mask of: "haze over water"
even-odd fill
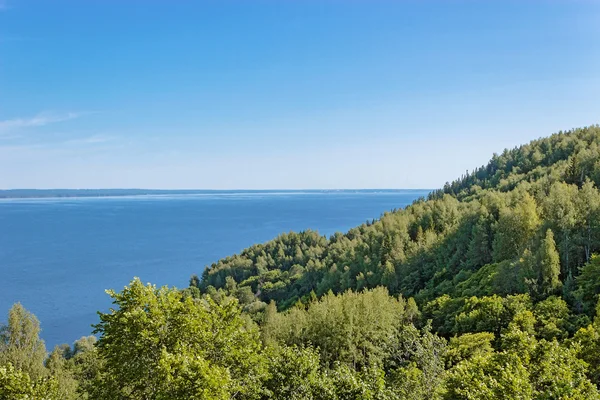
[[[158,285],[186,287],[191,273],[201,274],[205,266],[254,244],[267,241],[284,232],[312,229],[328,236],[338,231],[344,232],[368,220],[379,217],[383,212],[406,206],[419,197],[427,195],[428,190],[392,191],[214,192],[204,194],[96,198],[0,199],[0,267],[3,278],[0,282],[0,321],[6,321],[6,312],[18,300],[41,320],[43,336],[49,349],[59,343],[69,343],[92,332],[91,324],[98,322],[97,311],[109,309],[110,300],[103,290],[110,288],[120,290],[135,276]]]

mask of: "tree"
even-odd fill
[[[397,336],[405,314],[404,302],[389,295],[386,289],[382,287],[358,293],[349,291],[339,295],[327,294],[316,303],[311,304],[307,310],[296,308],[277,315],[268,314],[263,328],[267,337],[290,346],[294,345],[303,346],[309,344],[318,348],[324,365],[332,366],[336,362],[343,363],[357,369],[370,365],[381,364]]]
[[[268,378],[264,381],[265,393],[263,397],[267,399],[314,400],[334,399],[334,390],[333,383],[321,366],[320,357],[317,350],[309,347],[305,348],[294,346],[290,347],[282,346],[269,348],[267,352],[268,362]]]
[[[199,301],[183,296],[180,291],[166,287],[144,286],[137,277],[120,293],[108,292],[117,308],[106,314],[99,313],[101,322],[95,326],[95,333],[100,334],[98,345],[99,355],[104,361],[95,390],[92,394],[92,398],[165,399],[228,399],[232,397],[247,399],[257,398],[260,390],[260,383],[264,373],[257,329],[248,325],[241,316],[237,301],[230,299],[217,305],[209,296]]]
[[[446,392],[443,400],[461,400],[466,399],[489,400],[528,400],[533,399],[533,390],[527,370],[518,356],[510,353],[503,352],[489,355],[482,354],[461,362],[452,369],[446,382]]]
[[[58,382],[53,378],[41,378],[37,380],[32,380],[26,372],[17,369],[9,363],[4,365],[0,365],[0,399],[13,400],[24,400],[28,399],[37,400],[63,400],[58,389]]]
[[[562,399],[585,400],[600,399],[597,387],[590,382],[586,375],[587,369],[584,361],[576,357],[577,348],[560,345],[556,340],[551,341],[541,340],[533,353],[529,369],[536,399]]]
[[[466,265],[469,269],[477,269],[491,262],[492,260],[492,239],[491,224],[487,217],[480,216],[479,219],[472,229],[471,238],[468,249]]]
[[[400,398],[423,399],[430,399],[436,397],[442,384],[445,372],[446,341],[431,332],[431,325],[426,325],[422,330],[418,330],[413,324],[401,327],[395,345],[391,350],[384,364],[385,370],[390,372],[388,379],[392,388]]]
[[[543,340],[537,341],[531,332],[532,318],[530,311],[517,314],[502,336],[501,350],[494,353],[484,352],[462,361],[452,368],[446,381],[446,392],[443,398],[447,400],[470,399],[548,399],[567,399],[580,400],[600,398],[598,390],[586,376],[586,363],[577,357],[577,346],[562,346],[555,340],[549,341]]]
[[[578,288],[576,292],[576,296],[583,304],[585,311],[592,312],[598,300],[598,296],[600,293],[600,256],[596,255],[592,255],[589,261],[581,268],[579,276],[576,277],[576,281],[578,285]]]
[[[570,314],[568,305],[562,298],[555,296],[551,296],[546,299],[536,304],[533,311],[536,319],[536,330],[538,337],[548,340],[565,338],[569,334],[567,327]]]
[[[548,195],[544,201],[544,206],[546,217],[557,230],[560,234],[561,242],[561,248],[563,259],[563,266],[565,275],[571,271],[571,254],[573,250],[573,231],[580,217],[578,208],[576,206],[578,202],[578,189],[576,185],[569,185],[563,182],[557,182],[551,186]]]
[[[329,374],[333,382],[333,386],[335,395],[334,399],[345,400],[361,399],[362,400],[383,400],[387,399],[387,391],[385,385],[385,374],[383,370],[376,366],[370,366],[359,372],[345,364],[337,364]]]
[[[498,221],[495,227],[495,235],[493,243],[493,257],[496,262],[516,258],[520,255],[530,242],[540,223],[536,202],[528,193],[524,193],[514,208],[501,208]]]
[[[456,316],[455,323],[455,330],[457,333],[480,332],[492,332],[499,334],[502,328],[508,323],[506,320],[506,312],[502,298],[496,295],[479,298],[473,297],[467,299],[461,313]]]
[[[491,343],[495,338],[493,333],[487,332],[483,332],[479,333],[469,333],[451,338],[449,343],[447,355],[447,361],[450,365],[454,365],[464,360],[470,359],[476,356],[487,356],[491,354],[493,350]]]
[[[46,365],[52,377],[56,380],[58,389],[58,396],[63,400],[77,399],[78,383],[69,367],[67,360],[64,358],[65,352],[63,348],[56,346],[46,361]]]
[[[585,255],[585,261],[589,262],[598,240],[598,226],[597,222],[600,216],[600,193],[591,181],[588,180],[584,183],[577,196],[577,203],[578,213],[581,217],[579,221],[581,226],[579,240],[583,244]]]
[[[560,289],[562,284],[559,277],[560,275],[560,257],[556,248],[556,244],[554,240],[554,236],[552,230],[548,229],[539,249],[537,258],[538,266],[538,278],[540,293],[541,294],[546,296],[556,292]]]
[[[69,352],[68,357],[68,367],[78,383],[78,393],[79,397],[85,399],[89,397],[89,394],[94,392],[94,386],[102,380],[101,373],[104,369],[104,361],[100,356],[96,344],[98,339],[94,336],[86,336],[74,342],[73,347]]]
[[[588,363],[589,367],[588,373],[592,382],[596,384],[597,386],[600,385],[600,299],[596,306],[596,315],[592,324],[586,327],[579,329],[574,336],[573,341],[577,346],[578,352],[578,358]]]
[[[40,328],[39,320],[31,313],[24,308],[20,303],[15,303],[9,312],[8,324],[0,326],[0,366],[9,363],[17,370],[27,374],[34,380],[39,379],[47,375],[47,371],[43,364],[46,357],[46,350],[44,342],[39,338]]]

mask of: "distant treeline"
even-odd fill
[[[311,189],[305,190],[198,190],[194,189],[186,190],[139,189],[11,189],[7,190],[0,190],[0,198],[59,198],[82,197],[118,197],[131,196],[176,195],[244,194],[259,194],[282,193],[290,194],[299,193],[319,194],[334,193],[413,193],[428,191],[428,189],[356,189],[322,190]]]

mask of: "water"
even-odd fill
[[[346,191],[326,192],[227,192],[184,195],[49,199],[16,199],[0,200],[0,321],[6,321],[7,312],[13,303],[20,302],[41,320],[43,336],[49,348],[61,343],[70,343],[82,336],[91,334],[91,324],[98,322],[97,310],[107,311],[111,300],[103,291],[108,288],[121,289],[135,276],[158,285],[186,287],[192,273],[200,274],[206,265],[256,243],[268,241],[283,232],[312,229],[326,235],[347,230],[368,220],[379,217],[382,212],[408,205],[416,198],[426,195],[428,191]]]

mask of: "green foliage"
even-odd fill
[[[590,382],[586,376],[586,363],[576,357],[576,349],[562,346],[555,340],[550,341],[541,340],[533,353],[530,365],[530,370],[534,391],[534,398],[539,399],[554,399],[558,398],[579,399],[583,400],[600,399],[597,387]]]
[[[509,335],[525,338],[522,342],[530,345],[516,347],[508,346],[506,350],[493,353],[484,352],[462,361],[452,368],[446,383],[446,392],[443,399],[566,399],[600,399],[597,387],[586,376],[586,363],[576,357],[576,349],[562,346],[556,341],[536,340],[525,332],[514,329]]]
[[[423,317],[427,320],[431,321],[433,329],[443,335],[448,336],[455,331],[455,316],[464,308],[465,299],[454,299],[447,295],[443,295],[427,303],[423,308]]]
[[[64,400],[77,399],[78,397],[78,382],[75,378],[73,372],[69,369],[68,362],[65,358],[65,351],[57,345],[46,361],[46,365],[52,377],[57,381],[58,393],[59,398]]]
[[[83,337],[76,341],[73,346],[66,355],[67,361],[67,367],[78,382],[78,386],[77,391],[79,398],[87,399],[90,393],[94,392],[95,384],[101,381],[101,372],[104,367],[104,361],[100,357],[96,346],[97,340],[95,336]]]
[[[372,366],[360,372],[358,372],[345,364],[341,364],[331,371],[330,375],[335,394],[335,399],[344,400],[362,399],[365,400],[385,400],[387,397],[387,391],[385,387],[384,373],[381,369]]]
[[[517,399],[524,400],[533,398],[533,389],[529,379],[527,370],[518,356],[507,353],[496,353],[491,355],[479,355],[460,363],[452,369],[446,383],[446,392],[443,398],[447,400],[471,399],[486,400],[512,400]]]
[[[533,311],[537,322],[536,325],[536,331],[539,337],[549,340],[556,339],[563,339],[569,334],[570,316],[570,311],[566,302],[559,297],[552,296],[536,304]]]
[[[301,345],[310,344],[319,348],[323,363],[330,366],[337,362],[343,363],[359,369],[368,365],[377,365],[381,363],[392,347],[405,317],[405,303],[403,299],[396,299],[389,296],[385,288],[377,288],[363,293],[347,292],[340,295],[328,294],[307,309],[294,308],[285,313],[270,317],[265,323],[264,331],[277,341],[290,345]]]
[[[402,327],[395,346],[385,364],[391,378],[392,388],[401,398],[426,399],[434,398],[438,395],[445,376],[446,341],[430,331],[430,326],[426,326],[420,331],[411,324]]]
[[[4,365],[0,365],[0,399],[13,400],[62,400],[63,398],[59,390],[58,382],[53,378],[41,378],[37,380],[32,380],[26,372],[16,369],[9,363]]]
[[[37,318],[23,307],[20,303],[16,303],[9,311],[8,320],[8,324],[0,326],[0,365],[4,365],[9,363],[13,365],[15,369],[27,374],[34,380],[41,378],[46,376],[47,372],[43,364],[46,357],[46,349],[43,341],[39,338],[40,324]]]
[[[573,256],[576,256],[575,252],[577,243],[574,241],[574,237],[578,235],[577,225],[581,218],[580,211],[576,206],[579,195],[579,188],[575,185],[570,185],[564,182],[555,182],[550,188],[548,195],[544,199],[544,211],[548,222],[561,237],[562,265],[565,275],[569,272],[573,272]]]
[[[541,295],[546,295],[558,292],[562,284],[559,278],[560,272],[560,259],[552,231],[548,229],[540,247],[538,251],[538,255],[537,259],[538,265],[538,275],[539,291]]]
[[[578,347],[579,352],[578,354],[579,358],[587,362],[589,367],[588,374],[592,382],[599,386],[600,386],[600,300],[598,300],[596,308],[596,316],[593,323],[584,328],[580,328],[574,336],[573,341]]]
[[[335,399],[335,389],[331,378],[327,376],[320,363],[320,356],[316,350],[311,348],[289,347],[283,346],[276,348],[270,348],[267,352],[269,370],[268,378],[264,381],[265,392],[264,399],[276,399],[283,398],[292,400]]]
[[[216,399],[227,398],[235,394],[237,398],[257,398],[264,366],[259,355],[260,345],[256,329],[247,327],[240,314],[237,302],[229,301],[218,304],[209,297],[198,301],[183,296],[179,291],[165,287],[145,286],[136,278],[120,293],[108,291],[117,308],[106,314],[99,313],[101,322],[97,325],[95,333],[101,334],[98,343],[99,355],[103,362],[93,398],[123,397],[133,399],[155,398],[184,399]]]
[[[577,296],[582,303],[586,311],[592,312],[598,300],[598,296],[600,293],[600,256],[596,255],[592,255],[590,261],[585,264],[581,269],[580,275],[576,278],[578,286],[577,292]]]
[[[588,375],[593,383],[600,386],[600,333],[595,326],[589,325],[588,327],[579,329],[573,338],[573,342],[579,345],[579,350],[578,357],[588,363]]]
[[[487,357],[493,350],[491,343],[495,338],[493,333],[487,332],[483,332],[479,333],[468,333],[450,339],[447,357],[447,361],[449,365],[454,365],[464,360],[469,360],[475,357]]]
[[[496,295],[478,298],[472,297],[466,300],[462,308],[461,312],[456,315],[455,322],[454,332],[458,333],[491,332],[499,335],[503,329],[507,327],[516,314],[531,307],[531,302],[528,295],[516,295],[503,298]]]
[[[530,242],[540,225],[540,221],[535,200],[528,193],[524,193],[521,199],[518,199],[517,204],[512,208],[503,207],[500,211],[498,220],[495,226],[495,232],[493,244],[493,255],[495,261],[501,261],[518,257],[525,249]]]

